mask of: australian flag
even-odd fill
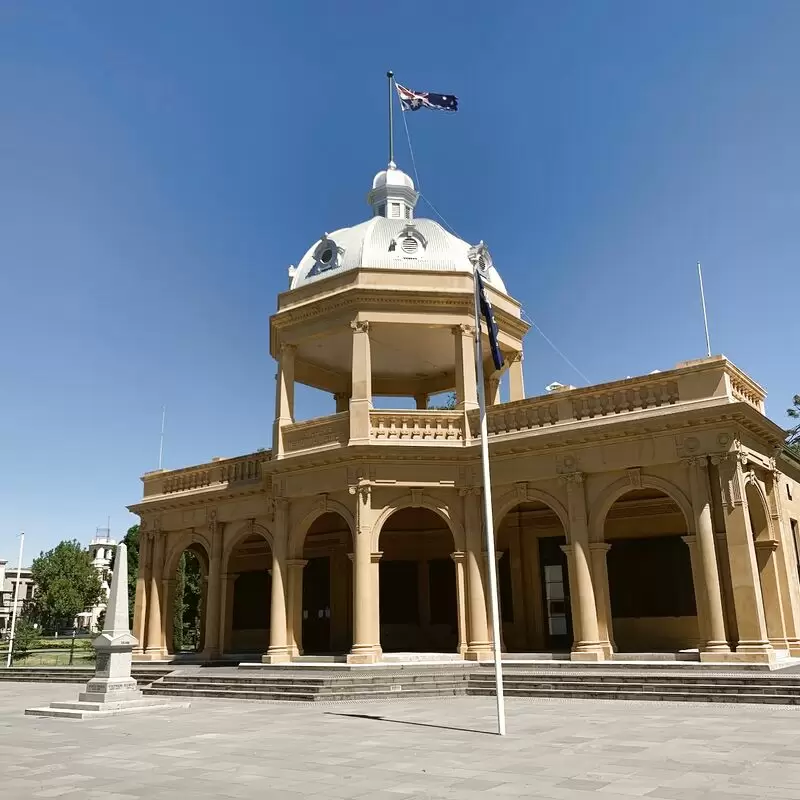
[[[421,108],[454,112],[458,111],[458,98],[453,95],[438,94],[429,92],[417,92],[407,88],[399,84],[395,84],[403,111],[415,111]]]
[[[499,371],[504,365],[504,358],[498,343],[498,327],[494,317],[492,306],[486,294],[484,284],[479,270],[476,266],[474,275],[477,283],[478,296],[480,311],[486,322],[492,358],[495,369]]]

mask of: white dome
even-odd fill
[[[473,273],[474,268],[468,256],[471,246],[447,231],[437,222],[427,219],[398,219],[376,216],[371,219],[349,228],[340,229],[324,236],[307,251],[292,274],[291,290],[345,271],[361,268]],[[507,293],[504,283],[494,266],[489,263],[485,272],[488,283],[503,293]],[[383,173],[379,173],[375,180],[379,179]]]
[[[373,180],[372,186],[373,190],[387,186],[394,187],[402,187],[407,188],[413,191],[415,188],[413,181],[407,174],[396,168],[395,163],[390,163],[387,169],[378,172]]]

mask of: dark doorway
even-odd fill
[[[543,607],[543,617],[545,625],[545,638],[548,649],[555,651],[570,651],[573,641],[573,635],[567,562],[566,554],[561,550],[561,546],[566,544],[566,537],[544,537],[539,540],[539,553],[541,569]]]
[[[309,558],[304,570],[303,581],[303,623],[302,632],[303,652],[308,653],[330,653],[330,618],[331,614],[330,583],[330,558],[326,556]]]

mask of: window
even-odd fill
[[[383,204],[377,207],[377,215],[380,216],[385,217],[386,215],[386,206],[387,205]]]
[[[401,218],[401,204],[399,203],[392,202],[390,206],[391,214],[391,218]]]
[[[791,485],[789,481],[787,481],[786,486],[786,490],[788,499],[790,500],[794,499],[792,497]]]

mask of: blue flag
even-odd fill
[[[403,111],[413,111],[423,108],[454,112],[458,110],[458,98],[454,95],[448,95],[429,92],[418,92],[409,89],[399,84],[395,84]]]
[[[491,304],[486,294],[484,284],[479,270],[476,266],[474,274],[477,283],[480,311],[486,321],[492,358],[496,370],[500,370],[504,365],[504,358],[498,343],[498,327],[495,320]]]

